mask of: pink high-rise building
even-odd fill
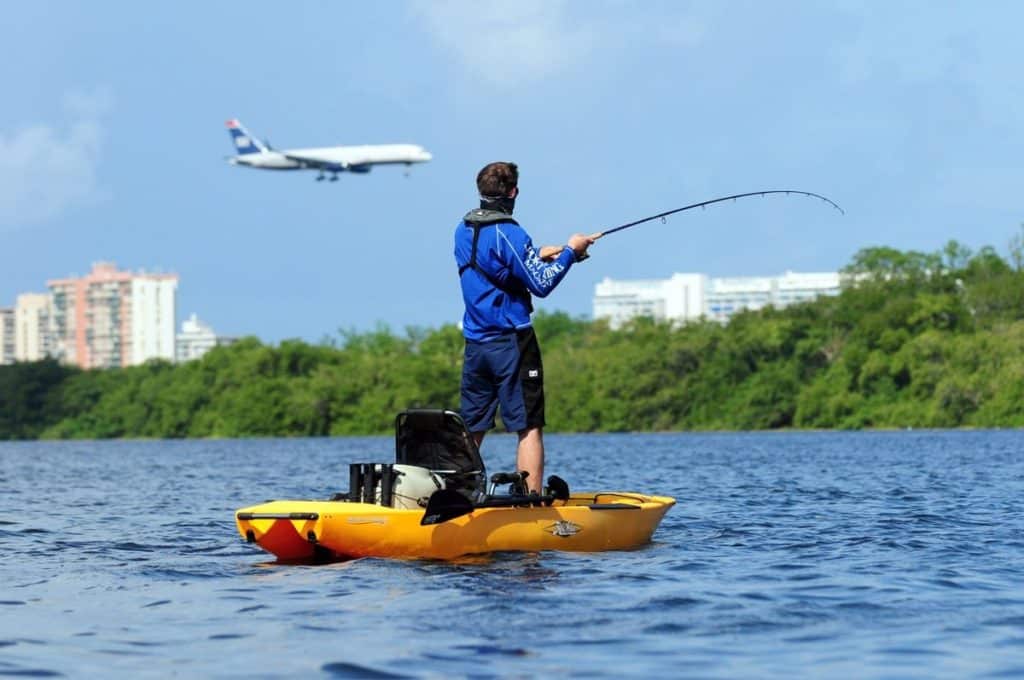
[[[118,271],[113,263],[95,263],[91,273],[84,277],[53,280],[47,282],[53,299],[52,327],[55,338],[55,353],[62,361],[86,368],[104,368],[136,365],[152,358],[162,358],[173,361],[175,345],[175,307],[178,276],[173,274],[152,274]]]

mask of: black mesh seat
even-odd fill
[[[486,476],[484,465],[474,441],[460,416],[452,411],[440,409],[409,409],[398,414],[396,418],[396,463],[423,467],[433,471],[445,479],[447,487],[464,493],[470,497],[485,490]]]

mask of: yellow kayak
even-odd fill
[[[620,492],[573,494],[566,502],[548,507],[486,507],[438,524],[421,526],[424,509],[398,509],[374,504],[342,501],[273,501],[239,510],[235,515],[240,535],[282,560],[342,559],[373,556],[380,557],[451,559],[462,555],[501,551],[534,551],[549,550],[582,551],[625,550],[647,543],[667,510],[676,502],[672,498]]]
[[[449,559],[463,555],[502,551],[592,551],[632,549],[648,542],[663,516],[675,502],[673,498],[626,492],[570,493],[567,482],[552,475],[542,494],[527,494],[524,472],[500,473],[491,477],[489,490],[482,460],[472,437],[456,412],[436,409],[408,409],[396,417],[396,463],[352,463],[349,467],[349,491],[327,500],[276,500],[238,510],[235,516],[240,535],[280,559],[290,561],[382,557]],[[509,484],[508,493],[499,493],[498,487]]]

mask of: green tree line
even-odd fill
[[[538,313],[534,320],[544,356],[548,430],[573,432],[803,428],[1024,427],[1024,248],[1018,238],[1005,259],[989,246],[974,253],[953,241],[936,254],[877,247],[860,250],[845,269],[842,294],[784,308],[742,312],[725,325],[707,321],[681,325],[641,318],[613,331],[606,322],[575,319],[563,313]],[[396,412],[410,406],[458,407],[463,340],[455,325],[393,333],[384,326],[369,332],[343,332],[338,340],[313,344],[291,340],[272,346],[251,338],[209,352],[199,360],[177,365],[157,360],[132,368],[85,371],[48,361],[0,366],[0,439],[56,438],[310,436],[389,433]]]

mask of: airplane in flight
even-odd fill
[[[268,142],[254,138],[236,118],[225,123],[238,155],[227,158],[229,164],[261,169],[280,170],[298,170],[311,169],[320,171],[316,181],[323,181],[329,172],[331,182],[336,181],[338,172],[368,173],[374,165],[403,164],[408,167],[415,163],[427,162],[433,158],[422,146],[406,144],[340,146],[282,150],[274,150]]]

